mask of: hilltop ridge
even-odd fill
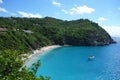
[[[48,45],[55,45],[53,44],[61,45],[86,46],[94,46],[107,45],[115,42],[107,32],[98,25],[98,24],[87,19],[81,19],[68,21],[66,20],[62,20],[50,17],[40,18],[22,18],[12,17],[6,18],[0,17],[0,26],[2,30],[2,27],[5,31],[4,32],[0,32],[0,46],[1,50],[8,49],[18,49],[22,50],[27,51],[31,49],[35,49]]]

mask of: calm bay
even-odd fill
[[[51,51],[44,55],[40,56],[41,65],[38,70],[36,74],[37,78],[38,77],[41,75],[46,76],[50,76],[51,78],[51,80],[119,80],[120,78],[120,38],[114,38],[115,42],[116,40],[117,42],[118,43],[105,46],[70,46],[57,48]],[[89,55],[90,56],[94,56],[96,57],[92,60],[88,60]]]

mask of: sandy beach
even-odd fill
[[[27,60],[26,58],[23,66],[29,67],[35,62],[39,60],[39,56],[40,56],[46,53],[47,52],[57,48],[62,47],[59,45],[50,45],[52,46],[47,46],[40,48],[42,49],[35,50],[34,49],[33,54],[28,55]]]

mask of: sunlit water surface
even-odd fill
[[[38,77],[41,75],[46,76],[50,76],[51,78],[51,80],[120,80],[120,38],[114,38],[117,42],[117,44],[112,44],[108,46],[101,46],[85,47],[81,46],[71,47],[63,47],[55,49],[51,51],[44,55],[40,56],[41,64],[41,65],[38,70],[36,74],[37,78]],[[89,62],[88,57],[92,55],[93,55],[96,57],[92,60],[90,61]]]

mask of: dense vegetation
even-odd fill
[[[20,56],[19,56],[21,53],[21,51],[4,50],[5,51],[0,51],[0,80],[50,80],[50,78],[49,77],[43,78],[45,77],[41,76],[38,78],[37,78],[34,76],[36,72],[38,67],[40,64],[40,62],[39,62],[35,64],[33,64],[33,66],[31,70],[32,71],[29,71],[25,68],[24,68],[20,70],[21,66],[22,68],[22,63],[24,63],[20,60]]]
[[[19,58],[20,55],[24,53],[28,53],[28,52],[44,46],[57,44],[60,45],[78,45],[91,46],[102,45],[106,45],[110,44],[114,42],[113,40],[106,31],[101,28],[98,24],[91,21],[87,19],[82,19],[69,21],[65,21],[49,17],[41,18],[42,19],[36,18],[16,18],[12,17],[6,18],[0,17],[0,69],[0,80],[39,80],[49,80],[49,78],[45,78],[41,76],[40,78],[36,78],[34,75],[35,73],[33,69],[33,72],[29,72],[25,69],[24,69],[20,71],[19,70],[22,65],[22,61]],[[37,69],[36,66],[35,69]]]
[[[82,19],[70,21],[65,21],[53,18],[47,17],[41,19],[37,18],[15,18],[11,17],[9,18],[0,18],[0,27],[4,27],[8,29],[7,30],[5,33],[1,33],[0,36],[0,44],[1,42],[0,47],[2,49],[6,49],[10,48],[11,49],[15,49],[28,50],[28,48],[35,49],[44,46],[54,44],[66,45],[64,44],[73,45],[104,45],[112,43],[113,41],[112,39],[106,31],[101,28],[98,24],[88,20],[89,19]]]

